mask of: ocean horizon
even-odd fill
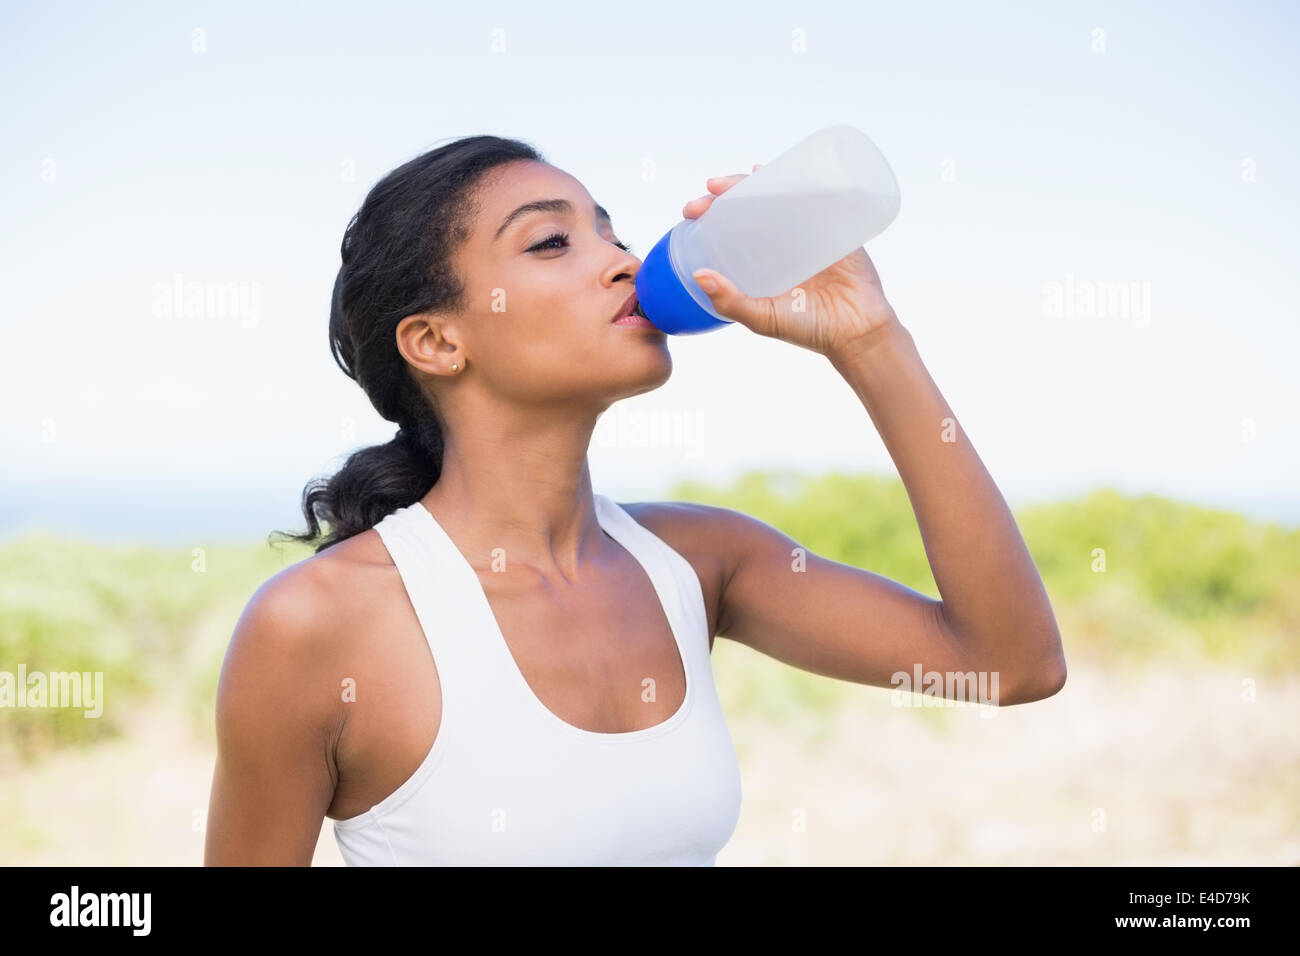
[[[106,545],[175,547],[201,543],[246,545],[265,540],[272,531],[300,531],[305,529],[300,503],[305,478],[295,486],[277,480],[259,488],[230,485],[97,485],[89,479],[85,487],[10,485],[0,488],[0,541],[8,541],[34,532],[87,540]],[[1300,527],[1300,502],[1295,495],[1252,495],[1245,493],[1224,493],[1191,497],[1156,488],[1146,489],[1115,482],[1098,482],[1094,487],[1063,489],[1054,498],[1049,488],[999,484],[1012,509],[1084,498],[1090,491],[1111,486],[1130,496],[1153,493],[1180,503],[1237,512],[1258,523],[1274,522],[1285,528]],[[672,500],[669,491],[650,492],[592,478],[597,491],[618,500]]]

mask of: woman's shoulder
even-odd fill
[[[756,520],[730,508],[680,501],[617,502],[635,522],[648,530],[689,563],[701,585],[711,637],[720,630],[725,588],[743,554],[746,539],[742,531]]]
[[[738,534],[756,520],[731,508],[692,502],[674,501],[617,502],[637,523],[645,527],[692,563],[707,566],[730,563],[736,557],[735,546]]]
[[[396,570],[374,529],[360,533],[282,569],[260,585],[248,601],[235,632],[236,641],[242,634],[253,633],[263,655],[278,658],[304,656],[320,661],[328,651],[340,649],[339,644],[354,630],[349,623],[365,616],[364,603],[379,592],[374,585]]]

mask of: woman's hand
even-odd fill
[[[774,297],[750,298],[717,271],[700,269],[693,274],[719,314],[765,336],[777,338],[828,356],[845,354],[870,345],[886,329],[898,325],[898,318],[886,299],[876,270],[862,246],[786,293]],[[709,194],[688,202],[683,209],[684,218],[697,218],[707,210],[715,198],[750,174],[736,174],[707,180]],[[709,278],[716,280],[716,288],[710,288]]]

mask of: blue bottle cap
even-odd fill
[[[657,328],[669,334],[691,334],[710,331],[733,323],[729,320],[721,319],[699,304],[682,282],[687,282],[699,290],[698,285],[692,277],[678,277],[670,262],[669,252],[670,230],[657,242],[644,259],[635,279],[636,293],[641,310]]]

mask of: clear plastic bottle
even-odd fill
[[[863,133],[850,125],[835,125],[816,131],[714,199],[703,215],[679,222],[655,244],[644,260],[635,281],[640,309],[655,326],[672,335],[710,331],[732,323],[718,314],[691,274],[702,267],[718,271],[750,297],[768,297],[789,291],[884,231],[897,216],[900,206],[899,183],[884,156]]]

